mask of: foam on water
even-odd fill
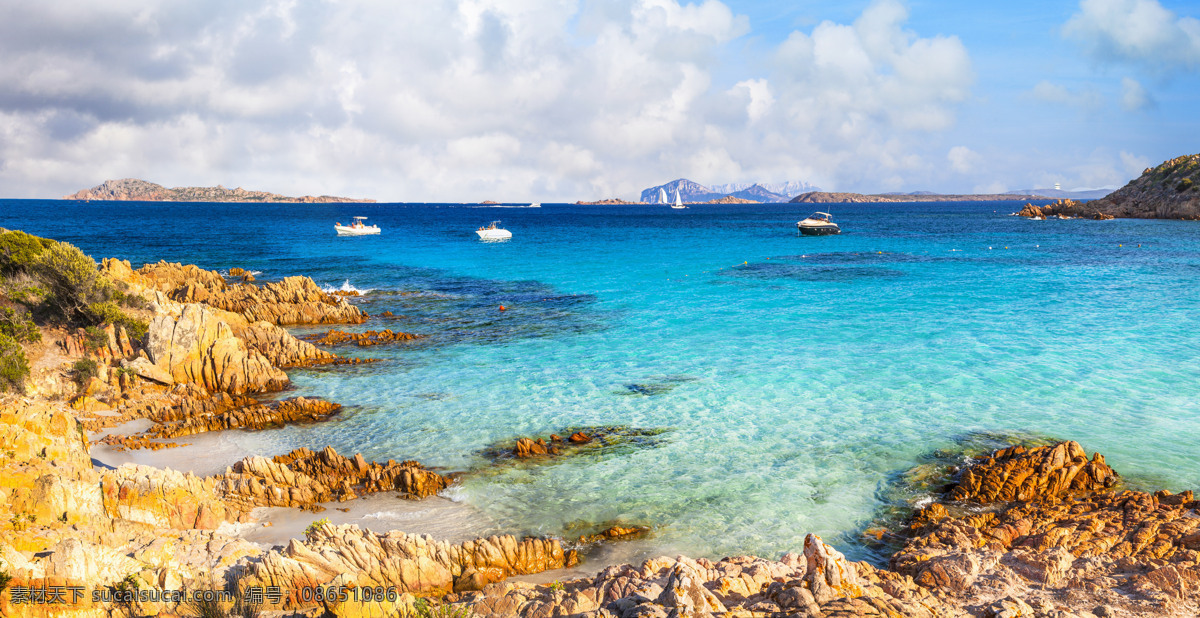
[[[245,453],[275,454],[304,446],[421,463],[467,473],[453,495],[499,530],[555,535],[609,521],[653,525],[654,535],[631,552],[662,548],[713,557],[746,552],[771,556],[800,548],[805,532],[818,532],[856,559],[871,552],[854,544],[860,530],[892,499],[888,486],[927,455],[981,432],[1074,438],[1136,482],[1177,491],[1200,486],[1190,443],[1200,429],[1200,337],[1193,332],[1200,300],[1200,241],[1193,221],[1041,221],[1037,224],[992,213],[1011,204],[837,205],[833,213],[845,231],[840,237],[796,237],[796,209],[785,205],[714,206],[673,213],[651,207],[547,207],[510,211],[504,226],[522,232],[510,244],[475,243],[478,212],[458,207],[378,205],[372,215],[385,231],[381,236],[334,239],[327,228],[341,207],[212,205],[203,216],[134,205],[119,209],[76,208],[71,217],[43,217],[38,203],[20,202],[0,211],[0,224],[51,236],[75,243],[94,256],[193,262],[209,268],[250,267],[278,276],[304,274],[374,292],[352,300],[376,317],[361,326],[427,334],[423,340],[369,350],[379,364],[290,372],[298,394],[323,396],[347,406],[333,422],[236,435]],[[497,442],[591,425],[663,430],[653,443],[537,465],[492,465],[482,453]],[[363,521],[407,525],[386,507]],[[137,235],[146,229],[177,229],[171,240]],[[212,220],[228,216],[239,226],[214,226]],[[127,226],[123,217],[156,225]]]
[[[375,290],[372,288],[359,288],[351,284],[347,278],[340,286],[336,287],[327,284],[320,286],[322,290],[327,293],[342,292],[360,294],[367,294]]]

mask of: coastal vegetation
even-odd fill
[[[21,390],[20,386],[29,372],[28,361],[19,344],[41,341],[39,323],[64,328],[90,328],[89,347],[95,349],[103,335],[97,328],[106,324],[123,327],[130,336],[139,341],[147,334],[148,323],[133,310],[147,308],[148,302],[142,297],[125,293],[118,284],[100,272],[95,261],[72,244],[34,236],[18,230],[0,230],[0,390]]]

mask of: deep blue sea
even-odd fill
[[[327,288],[351,287],[368,293],[357,301],[372,315],[391,310],[397,318],[374,318],[361,328],[390,328],[429,336],[413,345],[336,350],[385,361],[357,367],[291,372],[296,394],[323,396],[348,406],[337,422],[252,434],[247,449],[269,454],[328,444],[375,459],[409,459],[470,474],[454,494],[510,531],[559,534],[589,523],[614,520],[655,525],[654,543],[696,555],[763,554],[801,549],[804,533],[817,532],[855,557],[870,557],[855,539],[888,503],[890,483],[934,451],[989,434],[1075,439],[1110,463],[1137,486],[1179,490],[1200,487],[1195,447],[1200,424],[1200,221],[1034,221],[1007,216],[1019,203],[824,204],[844,229],[841,236],[797,237],[795,225],[810,209],[799,205],[696,206],[679,212],[662,207],[545,205],[537,209],[451,205],[258,205],[2,200],[0,226],[71,242],[95,257],[178,261],[218,270],[240,267],[259,272],[262,281],[303,273]],[[545,465],[490,467],[480,452],[497,441],[599,425],[623,426],[652,433],[627,446]],[[332,225],[362,214],[384,229],[379,237],[336,237]],[[515,235],[510,242],[481,242],[472,231],[497,218]]]

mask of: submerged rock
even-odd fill
[[[388,329],[381,331],[370,330],[360,333],[353,333],[334,329],[329,331],[323,335],[314,335],[305,337],[305,339],[321,345],[338,345],[352,343],[361,347],[416,340],[424,337],[423,335],[395,332]]]
[[[586,453],[593,455],[608,455],[624,453],[637,448],[659,446],[665,438],[660,437],[669,430],[663,429],[650,429],[621,426],[569,427],[559,433],[569,435],[564,439],[558,432],[547,438],[520,437],[514,441],[503,441],[485,448],[480,454],[492,463],[501,463],[514,460],[535,462]]]

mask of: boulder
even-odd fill
[[[186,304],[178,316],[162,313],[158,314],[150,324],[147,348],[148,360],[158,368],[170,374],[173,381],[198,384],[211,391],[221,391],[236,394],[282,390],[288,383],[287,376],[259,352],[248,348],[242,340],[236,337],[229,325],[203,306],[195,304]]]

